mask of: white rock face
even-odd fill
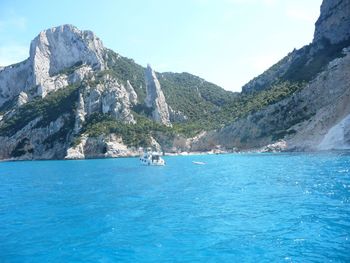
[[[150,142],[151,148],[158,152],[161,152],[162,150],[162,148],[160,144],[151,136],[150,138]]]
[[[83,96],[80,92],[79,95],[79,100],[76,112],[75,119],[74,133],[77,134],[80,130],[81,129],[83,124],[85,120],[86,113],[85,110],[85,105]]]
[[[138,101],[138,97],[134,89],[130,83],[128,79],[127,82],[127,83],[125,88],[129,95],[129,100],[132,105],[136,105]]]
[[[339,150],[350,149],[350,114],[342,120],[337,124],[330,129],[324,137],[320,144],[318,146],[318,150]]]
[[[147,95],[145,101],[146,107],[153,107],[152,117],[155,121],[163,124],[169,126],[171,126],[169,115],[169,110],[163,93],[159,82],[153,69],[148,65],[145,73],[146,83],[146,91]]]
[[[103,58],[104,50],[102,42],[90,31],[79,31],[76,27],[69,25],[64,25],[43,31],[32,41],[30,49],[30,57],[26,60],[20,63],[3,68],[0,72],[0,106],[5,102],[19,95],[20,92],[25,91],[35,96],[39,96],[43,97],[50,92],[66,86],[70,83],[79,80],[78,76],[69,81],[65,75],[58,74],[64,69],[79,65],[87,65],[94,70],[103,70],[105,66]],[[84,72],[79,75],[83,76]]]
[[[20,92],[20,93],[17,100],[17,105],[18,107],[28,102],[28,97],[27,93],[23,92]]]
[[[69,148],[65,157],[65,159],[76,159],[93,158],[114,157],[118,157],[135,156],[139,155],[138,151],[132,148],[128,148],[122,141],[122,139],[115,134],[111,134],[107,136],[100,136],[96,138],[92,138],[85,134],[81,138],[81,142],[77,146]]]
[[[10,100],[14,98],[19,95],[19,93],[23,91],[28,90],[33,86],[33,74],[32,65],[30,59],[28,59],[20,63],[3,68],[0,72],[0,106],[4,104],[5,102]]]
[[[92,67],[89,65],[83,65],[75,70],[69,77],[68,80],[69,83],[76,83],[80,82],[86,78],[92,81],[96,80],[95,79],[93,75],[94,72],[93,71]]]
[[[68,77],[65,75],[59,75],[51,77],[44,79],[42,79],[42,82],[36,85],[37,87],[36,92],[33,97],[38,96],[39,96],[43,98],[50,92],[55,91],[57,90],[65,87],[68,86],[69,82],[68,81]]]
[[[86,142],[88,138],[86,135],[81,137],[81,141],[78,145],[74,147],[70,147],[67,151],[67,153],[65,157],[63,158],[68,159],[83,159],[85,158],[84,149]]]
[[[84,115],[90,115],[94,113],[100,112],[105,114],[107,113],[113,115],[117,120],[121,120],[127,123],[136,123],[130,109],[131,104],[129,97],[129,93],[122,83],[121,84],[114,78],[106,74],[101,81],[102,82],[94,87],[86,87],[83,94],[84,110]]]
[[[131,148],[124,144],[121,138],[115,134],[110,134],[104,138],[104,141],[106,145],[106,152],[104,153],[104,157],[121,157],[134,156],[138,156],[139,154],[138,150],[135,148],[131,147]]]
[[[259,152],[279,152],[283,151],[287,149],[287,142],[283,140],[277,142],[276,143],[270,144],[261,148]]]
[[[42,80],[57,74],[64,69],[73,66],[77,63],[87,64],[90,65],[95,69],[102,69],[105,67],[103,57],[104,48],[102,42],[90,31],[79,31],[76,27],[69,25],[64,25],[43,31],[32,41],[30,49],[30,58],[33,62],[34,74],[34,82],[39,85],[42,81]]]

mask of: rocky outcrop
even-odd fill
[[[188,118],[188,117],[180,111],[175,111],[177,110],[171,109],[173,108],[169,106],[168,108],[169,110],[169,118],[172,123],[179,123],[184,122],[189,119]]]
[[[23,91],[30,91],[36,88],[33,82],[33,72],[32,63],[30,59],[28,59],[20,63],[5,67],[0,72],[0,107],[6,103],[10,101],[19,95]]]
[[[120,157],[133,156],[137,156],[141,153],[135,148],[131,148],[126,146],[123,142],[121,138],[115,134],[112,134],[105,136],[102,135],[98,137],[90,137],[86,134],[81,137],[80,143],[75,146],[68,149],[65,159],[73,159],[96,158],[103,158]]]
[[[99,80],[100,82],[95,86],[91,86],[87,85],[83,90],[84,114],[88,116],[94,113],[99,113],[108,114],[115,117],[117,120],[121,120],[127,123],[135,123],[135,121],[130,108],[132,104],[130,101],[130,94],[124,86],[124,85],[120,83],[113,77],[107,74]],[[129,92],[132,87],[129,86]],[[83,103],[78,103],[81,105]]]
[[[321,6],[321,14],[319,18],[316,23],[316,25],[313,42],[317,42],[323,39],[329,39],[330,43],[335,44],[341,42],[350,38],[350,0],[324,0]]]
[[[13,157],[20,159],[39,159],[62,158],[67,155],[73,158],[92,157],[125,156],[133,152],[114,136],[90,137],[84,138],[81,134],[84,125],[92,115],[112,117],[127,124],[137,124],[131,109],[138,104],[138,95],[131,83],[141,84],[134,78],[140,79],[140,71],[142,67],[110,50],[104,48],[101,41],[90,31],[82,31],[71,25],[64,25],[43,31],[31,42],[29,58],[23,62],[6,67],[0,69],[0,158],[5,159]],[[68,101],[62,101],[63,110],[60,116],[60,107],[56,107],[56,113],[51,112],[48,105],[43,102],[35,103],[39,108],[34,110],[43,110],[42,106],[46,105],[43,113],[46,119],[42,122],[42,118],[28,119],[28,123],[23,128],[23,124],[15,124],[14,129],[1,133],[1,129],[9,123],[13,122],[13,118],[18,119],[19,112],[23,105],[33,100],[40,101],[39,97],[43,99],[50,93],[54,94],[59,90],[65,88],[67,92],[61,90],[61,95],[51,101],[59,105],[62,97]],[[146,103],[153,109],[152,117],[157,121],[170,126],[168,106],[154,71],[150,67],[146,73],[147,89]],[[151,142],[155,147],[160,149],[158,142],[151,136]],[[69,146],[80,137],[81,143],[76,147]],[[72,105],[73,112],[67,112],[67,104]],[[38,116],[33,113],[27,116]],[[41,123],[37,128],[35,123]],[[57,119],[50,119],[53,115]],[[47,125],[48,120],[52,122]]]
[[[262,110],[251,114],[216,133],[212,132],[205,138],[219,144],[225,143],[229,147],[237,147],[242,149],[259,147],[270,144],[281,138],[286,140],[288,150],[308,151],[338,149],[349,149],[349,123],[347,117],[350,113],[349,99],[350,95],[350,16],[350,0],[324,0],[321,7],[321,14],[316,24],[313,42],[299,50],[295,50],[279,62],[243,87],[243,93],[253,93],[268,89],[274,84],[283,81],[307,83],[302,90],[279,102],[271,105]]]
[[[19,92],[21,93],[18,96],[17,103],[17,107],[19,107],[28,102],[28,97],[27,93],[23,92]]]
[[[274,152],[272,153],[286,151],[288,146],[286,141],[282,140],[279,141],[272,144],[267,145],[258,150],[258,152],[266,153],[269,152]]]
[[[309,108],[313,116],[309,119],[299,123],[292,128],[298,132],[293,136],[289,136],[288,140],[289,149],[304,150],[316,150],[328,148],[339,148],[339,145],[334,141],[334,147],[329,139],[334,133],[333,127],[338,127],[334,129],[339,131],[339,127],[343,127],[343,137],[338,139],[344,142],[344,147],[347,147],[347,142],[350,138],[347,132],[349,122],[345,121],[350,112],[350,78],[349,74],[350,70],[350,49],[344,49],[344,57],[336,59],[329,64],[327,69],[323,72],[313,81],[309,85],[305,90],[301,91],[300,96],[307,98],[305,106]],[[329,146],[325,147],[326,143]]]
[[[101,41],[90,31],[79,31],[76,27],[69,25],[64,25],[43,31],[32,41],[30,49],[30,60],[32,61],[33,71],[33,85],[41,85],[44,93],[55,90],[56,86],[45,85],[44,82],[52,76],[56,75],[65,69],[80,64],[85,64],[89,65],[94,69],[104,69],[105,65],[103,60],[104,48]]]
[[[318,146],[318,150],[339,150],[350,149],[350,114],[343,119],[329,130],[323,138],[321,142]]]
[[[66,148],[69,143],[68,140],[64,140],[63,144],[52,140],[52,137],[63,129],[67,122],[69,116],[63,115],[56,120],[43,127],[39,125],[41,118],[37,118],[30,122],[22,129],[12,136],[9,137],[5,136],[0,136],[0,159],[15,159],[19,160],[42,159],[62,159],[66,153]]]
[[[6,102],[17,96],[23,91],[28,93],[33,97],[39,96],[44,97],[50,92],[66,86],[78,79],[74,79],[69,80],[63,71],[68,68],[83,65],[88,65],[95,70],[101,70],[105,68],[105,63],[103,59],[104,52],[104,48],[101,41],[90,31],[79,31],[76,27],[69,25],[64,25],[43,31],[31,42],[30,51],[30,56],[26,61],[3,68],[0,72],[0,106]]]
[[[347,143],[350,139],[348,130],[350,130],[349,123],[346,118],[350,113],[350,74],[350,49],[344,49],[343,53],[343,57],[336,59],[329,63],[327,69],[319,74],[315,79],[305,86],[305,88],[289,97],[277,103],[270,105],[264,109],[249,115],[216,132],[210,132],[198,142],[196,150],[210,150],[211,145],[225,145],[227,149],[236,148],[243,150],[264,147],[262,146],[272,144],[283,138],[287,143],[287,150],[304,151],[313,151],[323,149],[340,148],[341,143],[343,148],[348,148]],[[334,140],[335,133],[339,135],[338,140]]]
[[[128,94],[129,101],[132,105],[136,105],[138,101],[138,97],[137,94],[134,89],[132,85],[131,85],[129,80],[128,79],[125,87],[125,88]]]
[[[114,142],[107,145],[108,153],[99,154],[106,140],[104,139],[102,144],[97,138],[88,138],[85,146],[83,137],[82,141],[85,148],[84,153],[81,153],[81,144],[76,148],[69,148],[75,136],[79,139],[81,130],[87,118],[94,114],[106,114],[124,122],[130,124],[134,124],[135,120],[131,112],[132,101],[130,103],[130,98],[138,99],[130,84],[127,90],[116,78],[112,77],[108,74],[102,74],[97,81],[94,76],[87,79],[85,77],[90,76],[91,70],[78,70],[69,75],[80,81],[79,88],[75,88],[77,95],[71,103],[77,105],[75,110],[67,114],[63,112],[59,118],[46,126],[42,123],[38,126],[42,118],[38,118],[28,123],[25,127],[20,129],[14,134],[0,134],[0,159],[8,159],[12,158],[19,159],[61,159],[67,155],[70,158],[79,158],[97,156],[103,156],[107,157],[116,156],[124,156],[131,153],[131,150]],[[14,116],[21,106],[27,102],[28,98],[26,92],[21,92],[16,100],[14,107],[7,111],[0,124],[0,127]]]
[[[147,95],[145,99],[145,103],[147,107],[152,108],[152,117],[154,121],[161,123],[168,126],[171,126],[169,115],[169,109],[159,82],[156,75],[155,71],[148,65],[145,73],[146,83],[146,93]]]
[[[74,134],[78,134],[82,127],[84,122],[85,122],[85,117],[87,113],[86,114],[85,107],[84,98],[82,93],[79,93],[79,100],[78,100],[76,112],[75,116],[74,133]]]

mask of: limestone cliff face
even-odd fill
[[[85,103],[79,103],[80,105],[84,104],[83,112],[88,116],[94,113],[98,113],[109,114],[114,117],[118,120],[121,120],[127,123],[135,123],[134,118],[130,110],[134,97],[134,91],[129,93],[126,87],[118,82],[116,79],[109,75],[104,75],[99,84],[92,87],[88,85],[84,88],[83,92],[82,101]],[[130,90],[130,86],[128,89]]]
[[[350,48],[343,50],[344,57],[338,58],[331,62],[326,69],[311,82],[308,87],[301,91],[300,95],[300,99],[307,98],[305,106],[309,107],[308,112],[313,115],[311,118],[302,122],[292,127],[297,133],[292,136],[287,136],[289,149],[304,150],[321,150],[344,149],[350,149],[349,143],[350,137],[349,131],[350,127],[350,123],[346,120],[350,113],[350,74]],[[339,132],[339,136],[334,141],[334,135],[335,131]]]
[[[0,159],[41,159],[64,158],[75,137],[80,136],[81,129],[92,114],[107,114],[127,124],[136,124],[135,118],[132,113],[132,107],[138,103],[138,96],[129,80],[122,75],[109,74],[107,49],[103,47],[102,42],[90,31],[82,31],[71,25],[65,25],[42,31],[32,42],[30,48],[30,58],[20,63],[2,68],[0,72]],[[78,96],[71,96],[70,103],[76,110],[59,114],[48,113],[56,118],[43,121],[44,116],[36,115],[36,119],[29,119],[28,123],[18,124],[12,132],[1,130],[5,126],[15,118],[20,119],[20,114],[27,114],[20,111],[26,103],[45,97],[50,94],[73,86]],[[88,137],[88,145],[102,145],[101,140]],[[122,150],[126,147],[122,142],[118,144],[114,143],[113,152],[118,152],[115,148],[119,145]],[[86,150],[87,156],[94,156],[93,150]]]
[[[350,38],[350,0],[324,0],[321,6],[321,14],[319,18],[316,23],[314,38],[313,42],[319,41],[323,39],[327,39],[333,44],[335,44]]]
[[[63,158],[68,159],[73,159],[96,158],[104,158],[134,156],[140,155],[140,152],[134,148],[130,148],[125,145],[120,137],[115,134],[111,134],[104,136],[102,135],[98,137],[90,137],[87,135],[83,135],[79,144],[73,147],[70,147],[67,151],[67,155]]]
[[[302,81],[307,82],[305,88],[280,102],[273,104],[257,112],[253,113],[218,131],[209,133],[191,146],[193,150],[206,150],[215,145],[223,145],[228,148],[249,149],[258,148],[275,142],[283,138],[287,143],[286,150],[309,151],[343,149],[350,149],[350,124],[349,120],[350,110],[350,0],[324,0],[321,9],[321,14],[316,24],[315,33],[313,43],[291,53],[278,63],[243,87],[243,93],[258,92],[268,88],[274,83],[281,81]]]
[[[69,25],[64,25],[43,31],[32,41],[30,49],[30,60],[32,61],[33,71],[33,85],[39,85],[42,87],[41,91],[43,96],[48,92],[55,89],[56,85],[52,85],[49,80],[51,76],[57,75],[59,72],[76,64],[85,64],[90,65],[93,69],[97,69],[101,70],[105,67],[103,59],[104,48],[101,41],[90,31],[79,31],[76,27]]]
[[[318,150],[339,150],[350,149],[350,114],[349,114],[338,123],[331,128],[323,138],[321,142],[318,146]]]
[[[46,142],[48,137],[53,136],[61,130],[64,125],[65,121],[68,117],[67,115],[63,115],[54,121],[50,122],[47,126],[41,127],[36,127],[41,118],[37,118],[30,122],[20,130],[11,136],[0,136],[0,159],[26,160],[35,159],[62,159],[66,154],[66,149],[69,145],[69,140],[65,140],[62,142],[55,142],[48,144]]]
[[[217,131],[210,132],[192,145],[192,150],[209,150],[215,145],[222,145],[229,149],[252,149],[275,143],[282,139],[286,142],[286,150],[309,151],[343,149],[350,149],[350,124],[349,120],[350,108],[350,0],[323,0],[320,17],[316,23],[314,38],[313,42],[299,50],[295,50],[262,74],[248,83],[243,88],[243,93],[252,93],[267,90],[275,83],[282,81],[299,82],[307,83],[303,89],[280,101],[256,112],[252,113]]]
[[[0,71],[0,107],[6,102],[8,102],[12,100],[22,92],[30,91],[33,87],[33,89],[37,88],[33,85],[33,71],[32,62],[28,59],[20,63],[5,67]]]
[[[350,114],[350,74],[350,50],[344,50],[344,57],[336,59],[329,64],[326,70],[321,73],[302,90],[281,101],[255,113],[251,114],[216,132],[210,132],[192,145],[192,150],[209,150],[216,145],[222,145],[228,149],[236,148],[239,149],[252,149],[261,147],[275,142],[281,139],[287,140],[287,150],[304,151],[330,150],[333,149],[350,149],[349,143],[350,141],[350,128],[348,118]]]
[[[147,95],[145,99],[145,103],[147,107],[152,108],[152,117],[155,121],[171,127],[169,116],[169,109],[167,104],[162,90],[156,75],[155,71],[148,65],[145,73],[146,83],[146,91]]]
[[[39,96],[44,97],[50,92],[66,86],[72,82],[63,74],[58,74],[65,69],[76,65],[88,65],[95,70],[101,70],[105,68],[105,64],[103,59],[104,49],[101,41],[90,31],[79,31],[76,27],[69,25],[64,25],[43,31],[31,42],[30,51],[30,57],[23,62],[3,68],[0,72],[0,106],[19,95],[20,92],[25,92],[31,97]]]

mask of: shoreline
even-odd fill
[[[335,150],[330,150],[308,151],[282,151],[266,152],[254,150],[241,151],[231,152],[227,151],[223,151],[219,153],[215,153],[211,151],[205,152],[192,152],[170,153],[165,153],[161,156],[171,157],[182,156],[192,156],[215,155],[221,155],[234,154],[239,155],[262,154],[311,154],[334,153],[343,153],[350,154],[350,149],[343,149],[339,150],[333,149]],[[111,159],[135,158],[139,158],[141,155],[130,155],[126,156],[122,154],[121,156],[91,157],[86,158],[66,159],[65,158],[59,159],[17,159],[13,158],[9,159],[4,159],[0,160],[0,163],[5,162],[20,162],[43,161],[83,161],[88,160]]]

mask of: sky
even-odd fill
[[[72,24],[83,30],[91,30],[103,41],[104,45],[122,55],[133,59],[145,67],[149,62],[156,71],[188,72],[201,77],[228,90],[241,91],[242,86],[281,59],[295,48],[299,48],[311,42],[313,37],[314,25],[319,15],[322,0],[145,0],[61,0],[57,1],[39,0],[0,0],[0,65],[4,66],[24,60],[29,56],[29,46],[32,39],[42,30],[64,24]]]

